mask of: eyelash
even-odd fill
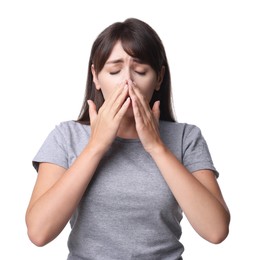
[[[145,72],[141,72],[135,71],[136,73],[142,76],[143,76],[147,73]],[[117,71],[115,72],[111,72],[108,74],[112,75],[115,75],[119,73],[121,71]]]
[[[112,75],[115,75],[119,73],[119,71],[115,71],[117,72],[111,72],[108,74]]]
[[[142,76],[143,76],[147,73],[145,72],[140,72],[136,71],[136,73]]]

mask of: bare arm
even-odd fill
[[[227,237],[230,219],[230,215],[213,172],[210,170],[201,170],[191,174],[175,157],[166,147],[162,146],[150,154],[158,166],[163,176],[189,221],[198,234],[207,240],[213,243],[220,243]]]
[[[33,243],[39,246],[43,246],[55,238],[63,229],[71,217],[90,181],[103,154],[98,153],[94,150],[87,147],[68,170],[56,165],[48,163],[41,163],[39,167],[38,176],[36,183],[26,214],[26,221],[28,229],[28,233],[29,237]]]
[[[128,89],[124,87],[124,83],[114,90],[110,98],[106,101],[97,113],[95,105],[91,100],[89,103],[89,110],[91,125],[91,136],[88,144],[77,158],[71,167],[67,170],[59,166],[48,163],[41,163],[39,167],[38,177],[31,198],[26,214],[26,221],[29,237],[32,242],[39,246],[43,246],[55,238],[63,229],[71,217],[92,178],[101,159],[115,138],[121,121],[130,103],[130,99],[126,99]]]
[[[169,149],[162,143],[158,130],[158,122],[160,114],[159,105],[156,101],[151,111],[148,103],[141,94],[138,88],[129,81],[129,91],[133,106],[137,132],[145,150],[149,153],[157,165],[161,173],[192,226],[203,238],[213,243],[219,243],[227,237],[230,219],[230,215],[213,172],[209,170],[203,170],[195,172],[192,174],[183,166]]]

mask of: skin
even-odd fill
[[[88,144],[68,170],[56,165],[44,162],[40,164],[37,179],[26,214],[26,222],[28,230],[28,235],[32,242],[38,246],[43,246],[58,236],[70,219],[92,178],[100,161],[117,136],[125,138],[139,138],[146,152],[150,154],[160,170],[162,175],[184,212],[187,218],[197,233],[205,239],[213,243],[220,243],[227,237],[229,228],[230,216],[229,212],[214,174],[209,170],[202,170],[191,173],[179,162],[171,151],[165,146],[160,137],[158,127],[160,111],[158,101],[150,108],[149,103],[154,90],[158,90],[164,75],[164,67],[158,75],[149,65],[142,63],[125,53],[119,41],[115,46],[110,56],[102,70],[96,75],[93,65],[91,69],[96,88],[101,90],[105,99],[104,103],[98,112],[93,101],[88,101],[91,124],[91,135]]]

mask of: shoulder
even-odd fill
[[[63,133],[82,131],[82,132],[86,131],[90,131],[90,127],[89,125],[85,125],[78,122],[74,120],[69,120],[67,121],[63,121],[57,124],[56,127],[57,130]]]
[[[162,141],[170,147],[172,151],[183,151],[192,144],[196,144],[201,143],[199,144],[204,145],[205,141],[202,135],[201,131],[199,127],[193,124],[187,123],[172,122],[160,121],[160,126],[159,126],[161,138],[162,138]]]
[[[187,136],[200,133],[201,131],[199,127],[193,124],[188,123],[170,122],[164,121],[160,121],[160,132],[164,135],[179,136],[183,138],[187,137]]]
[[[63,121],[59,123],[56,125],[54,131],[56,132],[54,133],[63,137],[61,138],[68,139],[79,139],[81,135],[83,137],[87,135],[88,137],[90,134],[90,127],[91,126],[82,124],[74,120],[70,120],[66,121]]]

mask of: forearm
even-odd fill
[[[26,220],[28,228],[28,232],[31,240],[36,244],[40,246],[45,245],[56,237],[63,229],[70,219],[86,189],[104,153],[102,153],[93,148],[87,147],[83,151],[77,158],[71,167],[63,173],[63,174],[55,184],[36,200],[32,204],[29,208],[26,215]]]
[[[229,218],[230,218],[228,210],[223,203],[222,203],[183,166],[171,151],[170,151],[162,144],[150,153],[165,180],[185,214],[187,218],[195,230],[203,237],[207,240],[216,243],[220,242],[224,239],[228,232]]]

